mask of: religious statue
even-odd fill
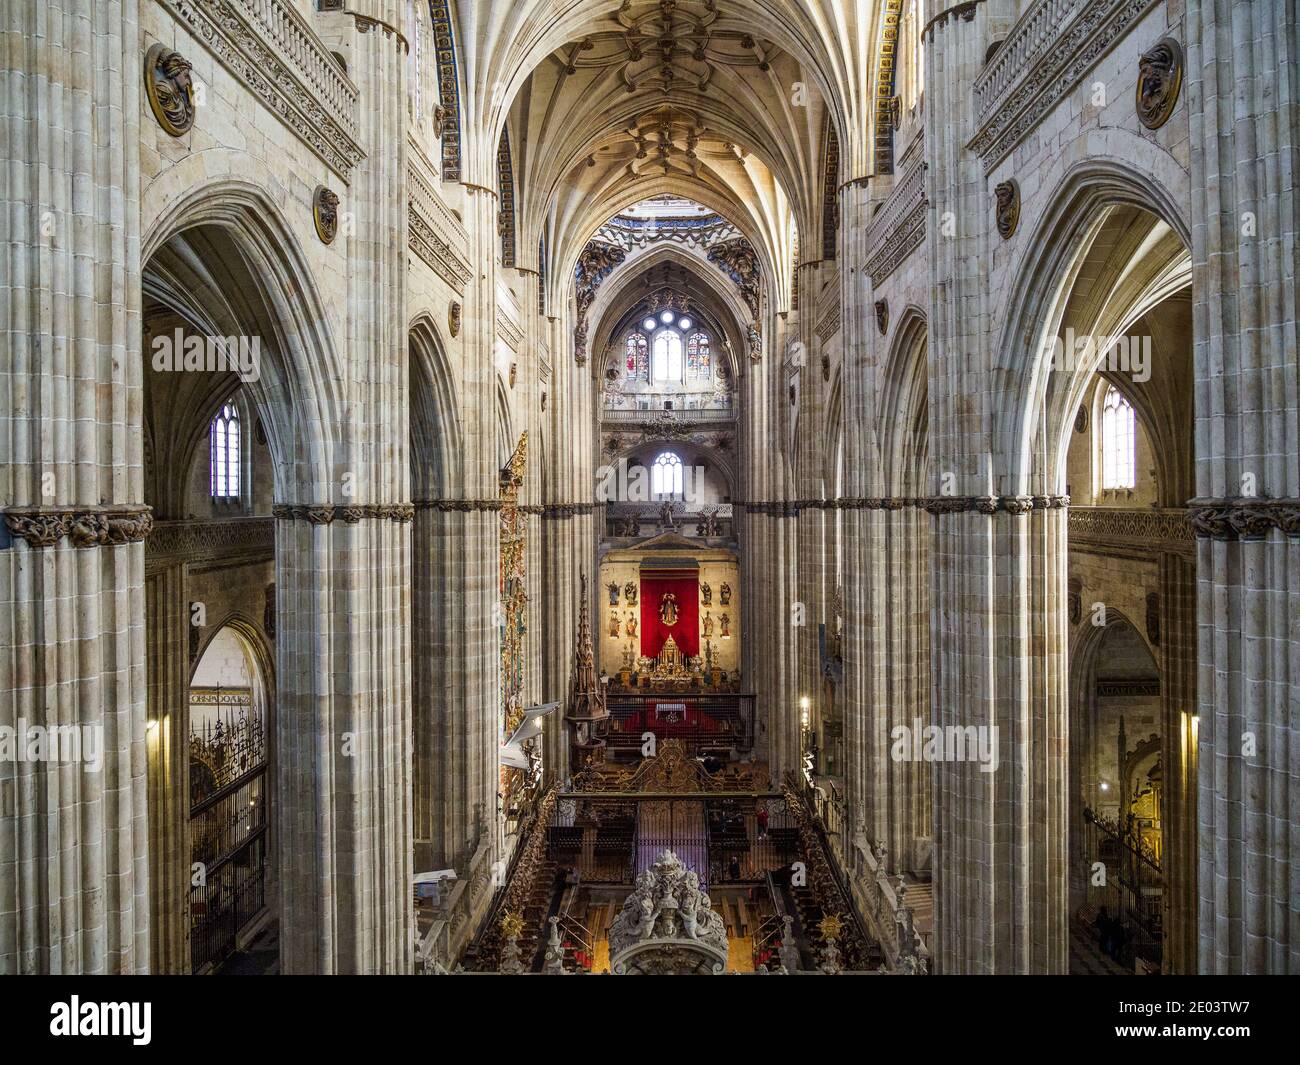
[[[676,624],[679,618],[679,610],[675,593],[667,592],[661,598],[659,612],[660,621],[667,627],[671,627]]]
[[[732,592],[731,586],[725,582],[720,587],[720,599],[721,605],[726,606],[730,605]]]
[[[609,595],[609,606],[616,606],[618,602],[619,590],[619,585],[615,582],[610,582],[607,587]]]
[[[723,613],[719,620],[721,628],[721,636],[724,638],[729,638],[731,634],[729,630],[730,620],[729,614]]]
[[[636,637],[637,633],[638,622],[635,612],[629,612],[626,624],[626,634],[631,638]]]
[[[617,612],[610,610],[609,631],[609,636],[617,638],[621,629]]]
[[[703,634],[707,639],[713,635],[714,622],[710,613],[706,612],[705,616],[702,623],[703,629]]]
[[[705,582],[700,585],[703,604],[707,606],[712,605],[712,588],[710,583]]]
[[[637,606],[637,584],[633,581],[629,580],[624,587],[624,596],[628,606]]]

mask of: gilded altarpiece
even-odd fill
[[[500,477],[500,528],[499,591],[501,638],[501,734],[498,741],[504,745],[524,718],[524,639],[527,631],[526,550],[526,516],[519,508],[518,499],[525,469],[527,438],[525,430]],[[518,806],[518,801],[528,782],[528,774],[522,769],[502,766],[500,770],[503,809],[507,814]]]

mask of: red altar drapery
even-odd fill
[[[640,633],[641,655],[653,658],[657,656],[670,633],[684,656],[693,657],[699,655],[698,588],[698,577],[641,577],[640,588],[641,628]],[[663,625],[660,619],[661,598],[668,593],[675,595],[679,621],[671,627]]]

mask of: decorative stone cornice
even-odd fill
[[[415,499],[415,510],[433,510],[448,514],[476,514],[483,511],[498,511],[502,506],[500,499]],[[570,518],[582,514],[593,514],[599,503],[522,503],[517,509],[522,514],[534,514],[547,518]]]
[[[412,504],[353,504],[341,505],[319,504],[276,504],[272,509],[273,518],[284,520],[304,520],[314,525],[328,525],[338,520],[348,524],[356,524],[366,519],[389,520],[401,523],[411,522],[416,507]]]
[[[502,314],[497,314],[496,319],[496,328],[501,338],[512,351],[518,353],[523,345],[523,333],[516,323],[512,322]]]
[[[982,158],[986,173],[996,166],[1073,89],[1104,54],[1154,5],[1155,0],[1041,0],[1026,11],[974,84],[979,108],[979,130],[968,146]]]
[[[734,504],[737,509],[774,516],[794,516],[804,510],[873,510],[898,511],[908,508],[920,508],[933,515],[967,512],[976,512],[990,515],[1001,513],[1020,515],[1034,510],[1063,509],[1069,507],[1069,497],[1064,495],[1020,496],[852,497],[819,500],[813,499],[766,502],[744,502]]]
[[[192,562],[231,557],[273,557],[275,545],[275,522],[271,517],[248,517],[205,521],[182,520],[157,522],[147,541],[146,558],[149,566],[156,566],[170,559]]]
[[[1188,522],[1197,537],[1228,541],[1235,540],[1251,541],[1264,539],[1275,529],[1292,538],[1300,538],[1300,499],[1262,499],[1253,496],[1228,499],[1214,499],[1198,498],[1190,501],[1188,507]]]
[[[831,337],[838,332],[841,326],[841,309],[837,291],[832,298],[833,302],[817,324],[815,330],[819,340],[825,343]]]
[[[77,548],[124,545],[146,540],[153,528],[152,508],[144,505],[63,508],[59,507],[7,507],[3,516],[10,535],[23,539],[33,548],[54,547],[65,537]]]
[[[448,242],[441,239],[433,226],[417,208],[415,202],[410,202],[408,212],[408,247],[457,292],[462,292],[470,276],[469,266]]]
[[[428,499],[415,501],[413,505],[415,510],[433,510],[445,513],[453,513],[493,512],[502,510],[503,503],[501,499]]]
[[[871,225],[868,240],[870,245],[879,249],[867,262],[867,269],[873,288],[877,287],[905,261],[925,241],[927,202],[924,187],[925,164],[918,160],[917,164],[911,169],[895,189]]]
[[[1193,541],[1194,535],[1187,511],[1179,509],[1152,509],[1101,507],[1075,507],[1070,510],[1068,532],[1071,544],[1095,544],[1105,549],[1158,547],[1162,549],[1185,550]]]
[[[542,516],[547,519],[564,519],[579,516],[594,514],[598,504],[594,503],[560,503],[556,504],[546,504],[541,509]]]
[[[281,121],[346,182],[353,167],[365,158],[365,151],[358,145],[358,91],[309,25],[287,0],[159,0],[160,5],[193,35]]]

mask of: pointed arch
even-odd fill
[[[241,181],[221,180],[198,187],[174,203],[156,222],[142,243],[142,284],[144,293],[171,309],[207,335],[221,338],[242,337],[257,345],[256,378],[244,382],[258,409],[273,458],[276,498],[283,502],[311,502],[319,487],[321,471],[331,471],[333,444],[323,429],[345,422],[341,355],[328,324],[330,319],[300,246],[277,206],[262,189]]]
[[[420,314],[410,325],[410,363],[411,499],[418,500],[444,498],[457,492],[462,482],[463,440],[454,374],[435,324],[429,314]]]

